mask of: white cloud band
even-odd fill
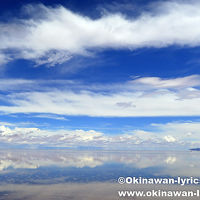
[[[110,117],[110,116],[121,117],[154,116],[200,116],[200,110],[199,106],[200,98],[200,92],[199,88],[200,84],[200,77],[197,75],[190,76],[172,79],[163,79],[155,77],[138,78],[128,82],[111,85],[86,85],[68,81],[56,80],[49,81],[19,80],[0,80],[0,90],[7,92],[0,95],[2,102],[0,106],[0,111],[6,113],[43,113],[67,115],[99,116]],[[23,88],[21,87],[23,83]]]
[[[3,63],[15,58],[22,58],[34,60],[38,65],[45,64],[52,66],[66,61],[74,55],[90,55],[90,50],[106,48],[110,48],[119,49],[123,48],[134,49],[146,47],[154,47],[158,48],[172,45],[189,46],[200,46],[200,5],[199,1],[186,2],[184,1],[166,1],[158,4],[153,4],[155,8],[148,12],[143,12],[137,17],[130,18],[121,14],[115,14],[109,13],[97,19],[93,19],[73,12],[61,6],[54,8],[46,7],[43,5],[38,5],[35,9],[40,12],[42,17],[38,19],[33,13],[30,20],[20,20],[7,24],[0,24],[1,31],[0,36],[0,49],[1,53],[0,58],[0,62]],[[7,50],[15,50],[14,53]],[[7,52],[5,56],[5,49]]]

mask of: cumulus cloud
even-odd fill
[[[111,144],[124,143],[129,139],[129,143],[131,138],[132,139],[131,144],[138,143],[138,138],[137,138],[132,135],[128,136],[128,135],[121,136],[123,137],[117,136],[107,136],[103,133],[92,130],[84,131],[86,130],[57,130],[53,131],[49,130],[43,130],[36,128],[11,128],[3,126],[0,126],[0,142],[8,143],[13,144],[31,144],[53,146],[75,147],[80,146],[99,146],[103,147],[111,143]]]
[[[38,128],[17,128],[19,127],[11,128],[3,126],[0,126],[0,142],[11,145],[34,145],[35,147],[42,146],[67,147],[71,147],[75,148],[80,146],[91,147],[99,147],[107,149],[118,149],[125,148],[132,149],[138,145],[147,146],[150,148],[152,144],[164,145],[168,143],[160,136],[153,133],[146,132],[142,130],[136,130],[132,132],[124,134],[116,135],[111,135],[93,130],[42,130]]]
[[[84,83],[78,83],[67,81],[57,80],[41,81],[8,79],[8,83],[5,79],[0,80],[0,89],[3,93],[0,96],[1,100],[0,111],[6,113],[47,113],[55,116],[58,115],[76,115],[89,116],[106,116],[104,117],[115,116],[119,117],[134,116],[199,116],[200,114],[199,104],[200,98],[199,82],[200,78],[198,75],[193,75],[184,77],[172,79],[162,79],[158,77],[145,77],[122,83],[118,83],[111,85],[84,85]],[[2,91],[6,90],[6,94]]]
[[[97,49],[113,48],[114,49],[134,49],[146,47],[152,47],[159,48],[172,45],[189,46],[199,46],[200,42],[200,30],[199,26],[200,16],[200,2],[196,0],[191,2],[181,1],[165,1],[153,6],[151,10],[141,13],[136,17],[132,17],[126,16],[120,13],[107,13],[99,18],[93,19],[71,11],[61,6],[53,8],[39,5],[34,8],[30,6],[28,7],[30,15],[29,19],[23,20],[13,20],[13,22],[5,23],[0,24],[1,31],[0,36],[1,43],[0,48],[1,53],[0,60],[1,64],[7,62],[11,59],[23,58],[35,61],[37,65],[45,64],[52,66],[62,63],[68,60],[74,55],[88,56]],[[40,13],[38,18],[38,13]]]
[[[164,135],[164,139],[168,142],[175,142],[176,140],[173,136],[169,135],[165,136]]]
[[[172,123],[160,124],[151,124],[149,128],[154,131],[139,129],[112,135],[94,130],[86,130],[80,129],[70,130],[62,129],[54,130],[50,130],[35,128],[23,128],[15,127],[11,128],[8,126],[0,126],[0,143],[11,145],[25,145],[37,147],[43,146],[66,147],[70,147],[74,148],[82,146],[89,147],[100,147],[106,149],[124,149],[145,148],[150,149],[154,148],[173,149],[186,149],[196,147],[198,147],[200,138],[199,132],[200,126],[200,122],[170,122]]]
[[[89,141],[94,141],[94,143],[104,141],[104,137],[103,137],[102,133],[97,132],[92,130],[87,131],[81,130],[72,130],[74,131],[67,130],[63,130],[53,131],[43,130],[36,128],[20,128],[16,127],[11,129],[11,128],[3,126],[1,126],[0,129],[0,141],[4,143],[17,144],[31,144],[42,145],[40,144],[47,145],[63,145],[67,147],[70,147],[74,145],[89,145]]]
[[[199,146],[200,134],[199,136],[200,123],[198,122],[193,122],[189,121],[191,122],[177,122],[162,124],[153,124],[151,125],[157,128],[166,136],[168,140],[173,141],[174,141],[176,137],[176,140],[184,142],[189,142],[193,145]]]

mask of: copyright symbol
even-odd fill
[[[119,185],[120,184],[124,184],[125,182],[125,178],[123,177],[119,177],[118,180]]]

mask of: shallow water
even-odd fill
[[[200,197],[129,197],[119,197],[118,191],[125,190],[132,190],[145,191],[154,189],[159,190],[195,190],[199,188],[199,185],[187,185],[181,186],[177,184],[173,185],[136,184],[119,184],[117,181],[119,177],[168,178],[174,178],[179,177],[183,178],[200,177],[200,152],[182,151],[171,152],[159,151],[82,151],[60,150],[0,150],[0,199],[11,200],[41,200],[45,199],[60,200],[101,200],[130,199],[199,199]]]

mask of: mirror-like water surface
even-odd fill
[[[126,199],[125,197],[118,197],[118,190],[139,190],[158,189],[163,188],[168,190],[177,188],[177,190],[190,189],[195,190],[200,185],[187,185],[183,186],[177,185],[146,185],[120,184],[116,182],[119,177],[133,177],[156,178],[175,178],[179,176],[183,178],[190,177],[200,177],[199,167],[200,165],[200,153],[187,151],[172,152],[160,151],[162,152],[150,151],[117,151],[113,152],[105,151],[81,151],[59,150],[0,150],[0,199],[10,200],[13,199],[17,200],[28,199],[32,200],[49,199],[89,200],[108,199]],[[155,197],[150,197],[146,198],[142,197],[126,197],[129,199],[155,199]],[[161,197],[157,199],[169,199],[169,197]],[[200,197],[191,197],[188,199],[197,199]],[[184,197],[176,197],[175,199],[181,199]]]

